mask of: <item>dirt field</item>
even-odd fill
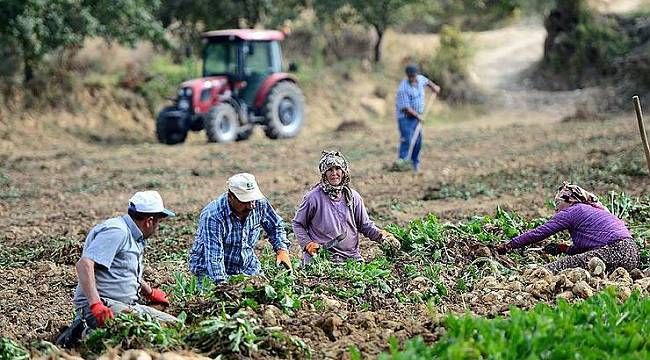
[[[620,190],[635,196],[648,195],[650,184],[633,112],[589,116],[578,121],[560,121],[580,106],[579,97],[590,95],[589,89],[556,106],[568,94],[541,94],[503,85],[516,79],[510,72],[490,73],[488,81],[499,85],[491,90],[493,102],[480,109],[454,110],[453,120],[439,120],[448,110],[431,113],[424,129],[425,139],[421,173],[399,173],[386,170],[396,157],[397,129],[391,117],[392,105],[390,98],[384,104],[384,116],[354,109],[342,111],[320,102],[316,94],[324,89],[311,89],[308,97],[309,117],[303,133],[295,139],[272,142],[258,133],[249,141],[225,145],[207,144],[203,133],[191,135],[187,144],[171,147],[154,143],[151,124],[138,124],[115,129],[102,140],[58,126],[54,136],[47,139],[47,126],[26,117],[24,128],[5,141],[0,166],[0,289],[0,334],[26,342],[36,339],[50,340],[73,316],[71,298],[76,282],[74,269],[86,232],[98,221],[124,212],[130,194],[143,189],[159,190],[168,206],[179,215],[168,222],[148,246],[147,259],[154,285],[171,284],[173,271],[186,271],[185,252],[193,242],[196,218],[202,207],[223,191],[227,177],[243,170],[255,174],[263,192],[285,220],[289,221],[306,190],[318,180],[317,165],[321,149],[341,149],[351,164],[352,186],[361,193],[372,218],[381,226],[394,223],[401,225],[432,212],[443,221],[457,221],[493,213],[497,205],[531,218],[552,214],[546,204],[562,180],[572,180],[599,194]],[[390,334],[403,339],[419,334],[433,340],[437,335],[427,323],[427,314],[421,305],[400,305],[379,301],[366,312],[342,303],[319,311],[308,307],[292,315],[280,314],[278,323],[293,335],[303,338],[318,358],[340,358],[351,344],[356,344],[365,355],[374,355],[386,349]],[[374,85],[363,81],[364,74],[353,74],[350,98],[361,98],[370,92]],[[476,73],[481,74],[481,66],[489,67],[525,47],[525,43],[477,63]],[[333,131],[343,119],[362,119],[362,129]],[[83,132],[84,117],[77,116],[69,127]],[[520,92],[514,105],[505,100],[504,92]],[[365,254],[380,251],[371,244],[364,244]],[[516,28],[499,36],[523,36]],[[299,256],[299,248],[293,243],[292,256]],[[398,42],[393,33],[386,43]],[[464,310],[451,304],[447,310]],[[541,41],[537,35],[530,41]]]

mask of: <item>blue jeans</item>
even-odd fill
[[[400,134],[399,157],[400,159],[407,160],[408,152],[412,137],[418,123],[418,120],[412,117],[400,117],[398,120],[398,125]],[[422,131],[420,130],[414,145],[410,159],[415,170],[418,170],[420,161],[419,157],[422,144]]]

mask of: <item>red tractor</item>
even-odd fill
[[[184,142],[189,130],[199,131],[205,128],[209,142],[228,142],[244,140],[251,136],[254,124],[263,125],[266,136],[273,139],[295,137],[301,129],[304,116],[304,98],[294,75],[282,72],[282,56],[279,42],[284,39],[284,33],[277,31],[241,29],[212,31],[202,34],[203,44],[203,77],[183,82],[180,87],[172,105],[161,110],[156,121],[156,132],[159,142],[167,144],[175,144]]]

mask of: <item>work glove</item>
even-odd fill
[[[509,243],[504,243],[499,245],[494,249],[498,254],[503,255],[511,251],[512,249],[512,245]]]
[[[566,253],[569,247],[568,245],[564,244],[558,244],[553,243],[546,245],[543,249],[544,252],[551,255],[558,255],[564,253]]]
[[[112,310],[106,306],[100,301],[90,305],[90,310],[92,314],[93,314],[97,321],[98,326],[100,327],[104,326],[106,320],[111,319],[114,317]]]
[[[304,249],[309,255],[314,256],[315,256],[320,247],[321,246],[317,243],[313,241],[310,241],[305,247]]]
[[[392,234],[389,232],[385,230],[381,230],[381,241],[385,244],[390,248],[394,250],[398,250],[401,248],[401,244],[399,240]]]
[[[153,288],[151,293],[148,295],[148,299],[151,304],[169,305],[169,301],[168,301],[166,293],[159,289],[155,288]]]
[[[281,264],[290,271],[292,268],[290,257],[288,251],[283,249],[281,249],[276,252],[276,265],[280,265]]]

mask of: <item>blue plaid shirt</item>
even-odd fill
[[[265,198],[256,202],[256,207],[251,211],[243,222],[233,213],[228,201],[228,193],[226,192],[208,204],[201,212],[195,240],[190,253],[189,260],[190,271],[199,277],[207,276],[216,282],[226,281],[229,275],[241,274],[254,275],[260,273],[260,263],[253,249],[260,238],[261,228],[266,232],[274,250],[287,249],[286,242],[287,240],[282,218],[278,215]]]
[[[402,110],[409,107],[421,115],[424,111],[425,95],[425,88],[430,81],[428,78],[419,74],[416,77],[416,84],[412,86],[407,78],[402,80],[398,88],[396,96],[396,116],[398,119],[405,118],[409,116]]]

